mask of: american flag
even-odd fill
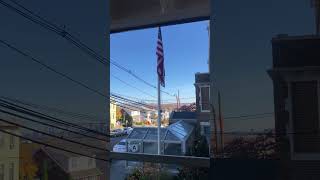
[[[160,26],[158,32],[157,48],[156,52],[157,56],[157,72],[160,83],[161,86],[165,87],[165,77],[164,60],[164,53],[162,39],[161,30]]]

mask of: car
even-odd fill
[[[126,145],[126,139],[122,139],[122,140],[115,145],[114,144],[113,151],[116,152],[127,152]]]
[[[110,134],[112,137],[116,137],[124,135],[126,133],[121,129],[115,129],[111,131]]]
[[[130,134],[132,132],[133,128],[131,127],[125,127],[123,130],[126,135]]]

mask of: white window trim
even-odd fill
[[[209,103],[210,101],[210,85],[199,85],[199,101],[200,111],[203,112],[210,112],[210,107],[209,105],[209,110],[203,110],[202,107],[202,99],[201,92],[201,88],[205,88],[208,87],[209,89]]]
[[[288,89],[288,97],[285,109],[289,112],[289,123],[286,130],[287,135],[289,138],[291,159],[294,160],[316,160],[314,161],[320,160],[320,152],[318,153],[298,153],[294,151],[294,138],[292,133],[294,129],[293,124],[292,99],[292,93],[291,84],[294,82],[316,81],[317,81],[318,105],[319,111],[318,109],[319,117],[318,115],[319,126],[320,124],[320,80],[319,76],[305,75],[305,76],[297,78],[287,77],[285,79],[287,83]]]

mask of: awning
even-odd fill
[[[138,29],[149,28],[153,27],[185,23],[209,19],[210,15],[210,0],[162,0],[168,3],[160,3],[161,0],[110,0],[111,24],[111,33],[119,32]]]

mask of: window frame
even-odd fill
[[[316,153],[310,152],[311,153],[306,152],[300,153],[302,152],[295,152],[294,143],[294,137],[292,133],[289,132],[294,132],[293,121],[293,111],[292,113],[293,108],[292,91],[292,83],[298,82],[315,81],[317,82],[318,109],[318,113],[319,129],[320,131],[320,75],[316,75],[307,73],[302,77],[295,74],[286,74],[284,78],[287,84],[288,90],[288,96],[285,103],[285,108],[289,113],[289,121],[286,128],[286,134],[289,140],[290,151],[290,155],[292,160],[312,160],[316,161],[320,160],[320,152]]]
[[[0,180],[4,180],[5,176],[5,165],[6,164],[2,163],[0,165],[0,173],[1,171],[0,176]]]
[[[12,150],[15,148],[15,139],[16,137],[12,135],[10,135],[9,142],[9,149]]]
[[[8,169],[9,173],[8,172],[9,176],[9,180],[14,180],[14,164],[15,163],[11,162]]]
[[[201,85],[197,86],[199,87],[199,101],[200,111],[203,112],[210,112],[210,98],[211,100],[210,95],[210,85]],[[201,89],[204,88],[208,88],[208,92],[209,100],[208,99],[209,104],[209,108],[208,110],[204,109],[203,110],[202,103],[202,93]]]
[[[5,145],[5,134],[1,132],[0,133],[0,148],[4,147]]]
[[[72,157],[71,160],[71,165],[72,169],[78,168],[77,167],[77,158],[76,157]]]

